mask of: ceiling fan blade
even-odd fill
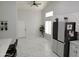
[[[36,1],[31,1],[27,3],[30,5],[31,5],[32,8],[33,5],[37,7],[40,7],[38,6],[42,4]]]

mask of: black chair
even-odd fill
[[[17,49],[16,48],[18,42],[17,38],[15,43],[10,45],[6,53],[5,57],[16,57],[17,53]]]

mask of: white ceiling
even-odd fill
[[[18,9],[20,9],[27,10],[25,9],[32,10],[41,10],[46,6],[47,2],[48,1],[37,1],[35,2],[40,3],[42,4],[38,6],[40,7],[32,6],[30,5],[32,4],[28,4],[32,2],[33,1],[17,1],[16,4]]]

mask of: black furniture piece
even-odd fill
[[[5,57],[15,57],[16,55],[17,50],[16,49],[14,44],[11,44],[8,49],[6,53]]]
[[[15,43],[10,45],[6,53],[5,57],[16,57],[17,53],[17,51],[16,47],[17,47],[18,40],[17,38]]]

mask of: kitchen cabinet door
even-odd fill
[[[76,51],[76,57],[79,57],[79,46],[77,46]]]
[[[52,48],[54,53],[57,53],[57,40],[53,40],[53,48]]]
[[[59,41],[57,47],[58,45],[57,50],[57,52],[59,56],[63,57],[64,55],[64,44],[60,42]]]
[[[69,56],[72,57],[76,57],[77,53],[76,55],[77,50],[75,44],[70,44],[70,52]]]

